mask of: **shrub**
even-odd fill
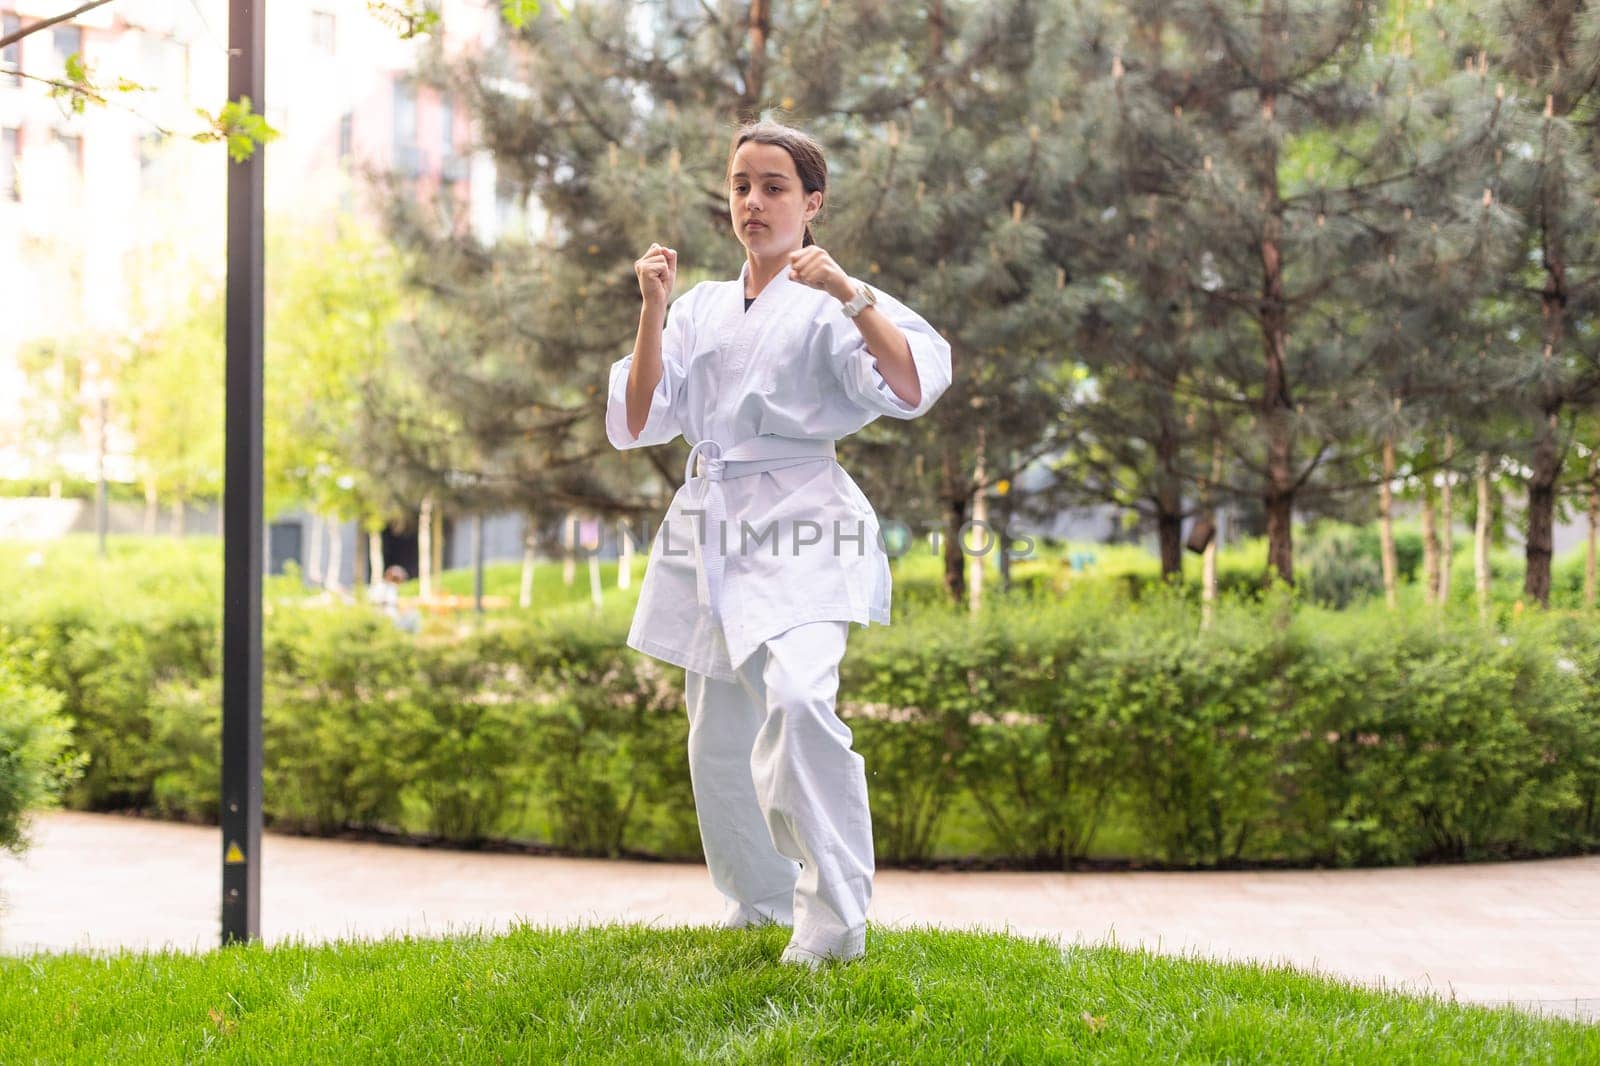
[[[17,673],[0,661],[0,847],[18,855],[27,848],[27,815],[30,810],[54,805],[63,789],[81,771],[82,756],[70,752],[71,723],[59,713],[61,696],[43,687],[24,682]]]
[[[992,596],[977,616],[935,600],[896,604],[896,625],[853,630],[841,677],[840,708],[867,767],[874,834],[885,862],[926,863],[959,840],[985,857],[1069,867],[1111,836],[1131,859],[1201,867],[1258,862],[1365,864],[1573,852],[1600,844],[1600,632],[1589,615],[1505,610],[1487,627],[1471,611],[1389,610],[1369,601],[1338,611],[1303,604],[1281,591],[1226,597],[1204,629],[1191,586],[1161,586],[1152,571],[1102,579],[1078,574],[1063,589]],[[682,672],[626,649],[627,603],[595,616],[584,606],[407,634],[369,610],[271,603],[264,656],[265,805],[270,825],[314,831],[418,831],[463,844],[529,834],[580,853],[695,856],[699,842],[687,765]],[[66,801],[93,809],[134,806],[178,817],[216,819],[219,743],[217,613],[200,566],[170,560],[142,574],[113,574],[119,597],[103,598],[81,573],[54,599],[31,587],[0,607],[0,659],[13,691],[47,692],[88,764]],[[1028,588],[1042,589],[1056,562],[1030,563]]]

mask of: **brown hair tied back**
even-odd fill
[[[827,180],[827,166],[822,149],[816,140],[800,130],[775,122],[763,120],[746,124],[737,131],[730,152],[727,171],[730,176],[734,156],[742,145],[749,141],[783,148],[792,158],[804,193],[819,192],[826,194]],[[805,227],[803,246],[815,244],[809,223]]]

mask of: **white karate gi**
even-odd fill
[[[863,766],[833,708],[848,623],[889,623],[890,574],[876,514],[856,484],[833,458],[833,442],[883,415],[908,419],[924,414],[951,384],[950,346],[924,319],[881,290],[875,306],[908,336],[922,397],[914,408],[892,393],[859,331],[833,296],[778,273],[745,310],[746,263],[737,280],[699,283],[672,303],[662,339],[662,372],[643,431],[633,439],[625,417],[631,353],[611,368],[606,419],[608,438],[619,449],[664,444],[681,434],[692,444],[689,472],[656,533],[627,645],[684,668],[691,725],[690,759],[701,832],[714,883],[730,899],[726,925],[760,918],[795,923],[795,946],[847,958],[860,952],[872,872],[872,845]],[[800,861],[813,873],[795,883]]]

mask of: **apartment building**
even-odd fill
[[[22,433],[23,379],[18,360],[28,347],[50,340],[78,346],[85,390],[98,367],[115,365],[121,347],[186,303],[195,284],[221,284],[225,259],[225,151],[191,139],[204,126],[195,109],[216,113],[227,100],[227,7],[212,0],[115,0],[101,7],[26,38],[0,53],[0,478],[30,476],[40,459]],[[456,101],[412,77],[425,40],[407,40],[372,14],[364,0],[269,0],[267,7],[267,119],[282,135],[267,148],[267,223],[327,219],[370,210],[364,177],[369,170],[400,172],[431,202],[442,190],[454,223],[487,232],[496,225],[494,166],[474,149],[469,122]],[[444,5],[441,36],[448,51],[491,45],[499,29],[496,6],[484,0],[452,0]],[[141,91],[110,92],[108,104],[77,109],[51,92],[73,54],[83,58],[98,85],[137,84]],[[42,0],[0,0],[0,35],[58,13],[69,4]],[[94,434],[86,426],[81,446],[52,444],[56,459],[74,474],[91,476]],[[113,415],[109,436],[112,477],[131,477],[131,463]]]

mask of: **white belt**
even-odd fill
[[[701,605],[709,607],[714,618],[720,619],[722,582],[724,573],[726,507],[721,481],[835,458],[835,443],[830,440],[813,440],[775,436],[757,436],[725,450],[714,440],[703,440],[692,447],[685,465],[685,485],[699,481],[703,523],[700,536],[694,537],[698,598]],[[699,475],[695,474],[695,460],[698,456],[701,461]]]

